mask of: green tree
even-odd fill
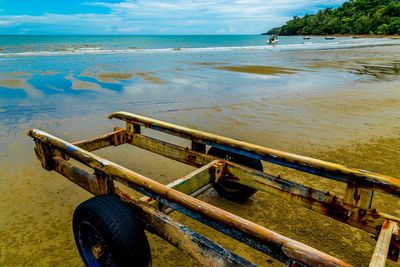
[[[372,33],[385,34],[400,34],[400,0],[349,0],[336,9],[327,8],[319,11],[313,15],[307,14],[302,17],[295,16],[282,27],[273,29],[274,34],[278,33],[282,35],[295,35],[302,34],[306,35],[313,34],[368,34]]]
[[[388,34],[389,32],[389,25],[388,25],[384,23],[384,24],[381,25],[377,28],[377,32],[375,33],[380,34]]]

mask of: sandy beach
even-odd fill
[[[74,97],[66,98],[62,106],[56,105],[57,96],[49,96],[48,104],[35,108],[37,100],[23,101],[16,107],[0,105],[0,266],[83,266],[73,240],[71,220],[75,206],[92,196],[57,173],[44,171],[34,156],[32,140],[25,135],[29,128],[40,128],[69,141],[76,141],[111,131],[114,126],[124,127],[121,122],[107,120],[110,111],[123,110],[265,146],[393,176],[399,177],[400,137],[400,45],[362,48],[279,52],[264,61],[257,55],[239,54],[240,64],[226,54],[212,56],[193,56],[194,60],[179,55],[174,59],[177,63],[168,69],[161,64],[154,66],[141,66],[135,63],[131,66],[105,67],[81,68],[74,73],[69,72],[74,91],[89,90],[103,93],[102,98],[86,98],[76,102]],[[356,266],[367,266],[376,241],[368,234],[259,191],[245,204],[236,204],[221,198],[212,188],[199,198],[271,229],[342,259]],[[188,173],[192,168],[126,145],[116,148],[104,149],[95,153],[163,183],[168,183]],[[218,243],[260,265],[282,266],[282,264],[182,215],[172,214],[173,218],[193,229],[215,239]],[[153,259],[153,266],[196,266],[196,262],[158,237],[148,233]],[[326,179],[322,180],[297,172],[284,170],[265,164],[264,171],[279,174],[284,177],[315,186],[319,189],[341,194],[344,185]],[[26,87],[26,92],[37,93],[36,89],[25,84],[31,73],[21,73],[10,78],[8,73],[0,74],[0,87]],[[377,194],[372,205],[378,209],[400,217],[400,200]],[[125,86],[124,95],[113,95],[116,86]],[[134,103],[124,100],[115,100],[128,95],[137,96]],[[177,97],[187,91],[190,87],[190,97]],[[167,56],[162,61],[171,65]],[[390,260],[386,266],[396,266]]]

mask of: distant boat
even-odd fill
[[[325,37],[326,40],[334,40],[336,38],[332,37]]]
[[[302,38],[305,40],[309,40],[311,38],[307,36],[306,36]]]

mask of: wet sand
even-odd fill
[[[215,69],[222,70],[238,72],[254,74],[274,75],[281,74],[294,74],[300,71],[299,69],[287,68],[272,66],[217,66],[219,67],[215,67]]]
[[[312,94],[294,94],[289,97],[270,96],[259,99],[246,99],[231,105],[220,105],[188,109],[176,109],[165,112],[150,112],[144,115],[190,127],[270,147],[398,177],[400,150],[400,80],[391,79],[362,83],[331,91],[323,91]],[[24,135],[31,126],[48,130],[53,134],[69,141],[79,140],[110,131],[115,126],[124,126],[120,122],[106,120],[107,113],[80,116],[59,117],[55,115],[35,118],[27,122],[4,121],[0,128],[0,156],[1,160],[0,177],[0,266],[83,266],[73,242],[71,222],[73,211],[78,204],[92,196],[57,173],[43,171],[33,152],[33,142]],[[210,190],[199,198],[278,232],[345,260],[356,266],[367,266],[376,241],[368,234],[262,192],[258,192],[247,202],[240,205],[220,198],[214,190]],[[140,173],[163,183],[168,183],[190,172],[192,168],[128,146],[100,150],[96,153]],[[174,218],[260,265],[282,266],[282,264],[248,248],[182,215],[172,214]],[[148,234],[153,256],[153,266],[197,266],[193,260],[159,238]],[[322,180],[293,171],[283,170],[265,163],[264,168],[267,172],[280,173],[283,177],[315,186],[319,189],[342,194],[343,185],[329,180]],[[400,217],[400,200],[377,194],[373,204],[377,208]],[[326,68],[337,68],[327,61]],[[396,266],[389,261],[387,266]]]
[[[97,71],[86,71],[80,74],[79,76],[86,77],[95,78],[97,81],[105,83],[120,83],[121,81],[125,81],[133,79],[136,76],[140,78],[142,80],[146,82],[154,84],[161,85],[165,84],[165,81],[156,76],[154,72],[140,72],[134,73],[112,72],[106,72],[99,70],[95,70]]]
[[[152,72],[140,72],[135,74],[143,80],[147,82],[153,83],[154,84],[161,85],[166,84],[164,83],[166,82],[159,78],[154,75],[156,73]]]
[[[11,76],[13,78],[7,77],[5,77],[0,75],[0,87],[6,88],[10,90],[21,89],[22,89],[29,95],[33,97],[37,97],[42,95],[40,91],[30,85],[27,81],[28,77],[30,76],[26,77],[23,73],[15,73],[15,75]]]
[[[134,75],[130,73],[110,72],[106,72],[98,70],[94,71],[86,71],[80,74],[80,76],[94,78],[101,82],[108,83],[118,83],[122,80],[127,80],[131,79]]]
[[[100,73],[98,76],[99,80],[103,82],[114,82],[120,80],[127,80],[132,78],[133,76],[133,74],[127,73]]]

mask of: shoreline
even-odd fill
[[[361,38],[381,38],[396,39],[400,39],[400,35],[378,35],[372,34],[374,35],[364,34],[333,34],[313,35],[306,35],[308,34],[300,35],[290,35],[270,34],[265,34],[263,33],[259,35],[262,35],[269,36],[273,35],[289,37],[289,36],[308,37],[342,37]]]

